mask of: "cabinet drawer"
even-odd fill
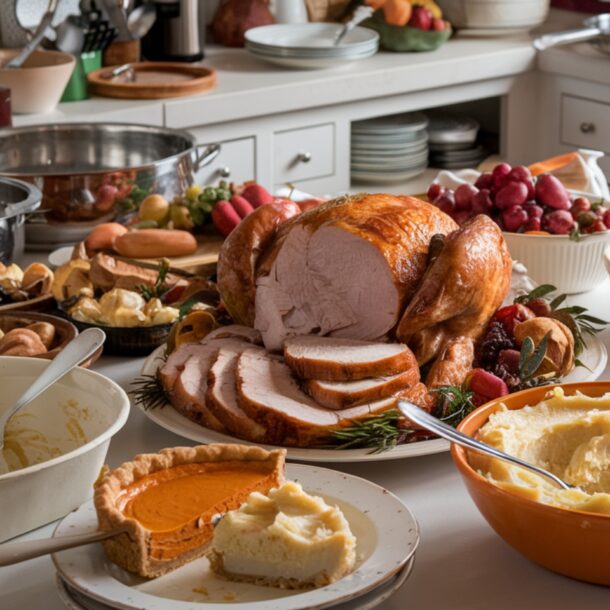
[[[335,128],[333,122],[316,126],[279,132],[274,133],[274,183],[279,184],[290,182],[294,182],[327,176],[334,174],[335,162]]]
[[[217,157],[211,163],[200,170],[197,175],[197,182],[205,185],[215,183],[222,179],[226,179],[235,182],[242,182],[256,179],[255,146],[255,137],[219,142],[221,150]]]
[[[610,104],[567,95],[563,95],[562,101],[561,143],[579,147],[603,151],[609,154],[610,150]]]

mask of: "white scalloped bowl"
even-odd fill
[[[604,266],[604,252],[610,244],[610,230],[602,232],[584,235],[580,241],[571,240],[568,235],[537,235],[506,232],[503,233],[512,257],[525,265],[531,278],[538,284],[551,284],[557,287],[559,291],[569,294],[584,292],[593,289],[607,278]]]
[[[122,428],[128,417],[130,405],[128,396],[119,385],[98,373],[78,367],[66,375],[9,420],[6,430],[4,455],[12,462],[22,453],[31,465],[0,475],[0,542],[55,520],[76,508],[93,495],[93,485],[104,463],[111,437]],[[0,409],[8,408],[24,391],[50,362],[46,360],[24,357],[0,356]]]

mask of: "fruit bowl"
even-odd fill
[[[483,516],[498,535],[527,558],[555,572],[580,580],[610,586],[610,516],[567,509],[541,503],[501,488],[480,474],[470,465],[468,453],[465,449],[452,444],[451,454],[472,499]],[[492,413],[504,403],[508,409],[518,409],[541,401],[550,387],[533,388],[494,400],[476,409],[459,424],[458,430],[473,438]],[[578,391],[590,396],[600,396],[610,391],[610,381],[572,384],[559,384],[568,396]]]
[[[362,25],[374,30],[380,35],[380,45],[385,51],[400,52],[423,52],[436,50],[450,38],[453,30],[448,26],[443,31],[423,30],[417,27],[389,25],[384,19],[381,12],[377,11],[372,18],[365,21]]]

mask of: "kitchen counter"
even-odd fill
[[[398,592],[381,606],[384,610],[490,610],[512,610],[516,608],[544,610],[606,610],[608,606],[608,589],[575,581],[552,573],[526,560],[497,536],[480,515],[467,493],[448,453],[430,456],[378,463],[328,466],[369,479],[397,494],[414,513],[421,527],[421,539],[412,576]],[[0,568],[0,609],[5,610],[62,610],[63,606],[55,591],[53,564],[48,556],[10,567]],[[157,451],[164,447],[192,443],[162,429],[146,418],[138,408],[133,407],[125,428],[112,439],[108,459],[109,464],[114,467],[138,453]],[[142,360],[103,357],[93,368],[112,378],[127,389],[132,379],[138,375]],[[592,314],[607,318],[607,304],[610,297],[610,281],[606,281],[594,291],[575,297],[572,301],[590,308]],[[43,538],[50,535],[55,527],[51,524],[26,535],[21,539]],[[610,329],[599,336],[610,349]],[[610,365],[601,378],[610,379]]]

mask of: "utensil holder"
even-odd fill
[[[102,67],[102,50],[98,50],[82,53],[77,57],[76,66],[68,83],[60,101],[65,102],[77,101],[87,99],[89,96],[87,78],[87,74]]]

